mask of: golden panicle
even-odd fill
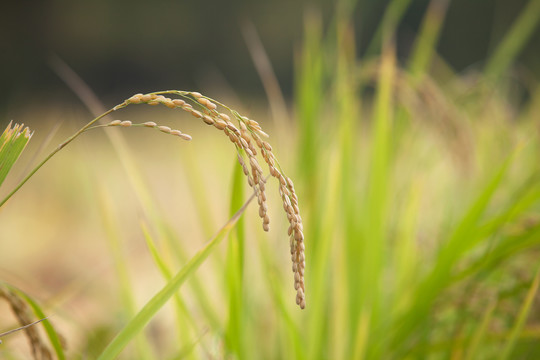
[[[131,121],[127,120],[121,121],[123,120],[114,120],[109,123],[103,126],[111,126],[134,127],[141,127],[154,128],[164,133],[172,135],[179,137],[184,140],[188,140],[188,141],[192,139],[190,135],[183,133],[180,130],[174,129],[169,128],[171,127],[159,125],[154,122],[148,121],[150,122],[145,122],[141,124],[135,124]],[[144,101],[140,100],[143,96],[139,94],[140,96],[135,95],[127,101],[130,101],[134,99],[135,103],[144,103]],[[149,101],[154,101],[150,99]]]
[[[286,176],[281,169],[270,144],[261,138],[269,138],[268,134],[264,132],[258,122],[241,115],[228,107],[197,92],[175,91],[170,90],[157,93],[134,95],[114,109],[133,104],[164,105],[170,108],[174,108],[189,112],[195,119],[200,119],[206,124],[211,125],[225,134],[237,149],[239,162],[250,186],[252,187],[259,205],[259,215],[262,221],[262,226],[265,231],[269,231],[269,220],[266,192],[266,179],[257,157],[259,153],[262,158],[267,165],[271,176],[279,181],[279,193],[281,197],[284,210],[289,223],[288,233],[290,246],[290,251],[294,276],[294,287],[296,291],[296,302],[302,309],[306,306],[304,277],[305,267],[305,250],[303,229],[297,197],[292,180]],[[163,132],[189,140],[190,136],[165,126],[159,126],[154,123],[148,122],[141,125],[156,128]],[[233,123],[230,116],[217,110],[218,106],[228,110],[234,119],[238,122],[238,126]],[[165,96],[171,94],[182,98],[171,99]],[[123,125],[125,121],[108,125]]]

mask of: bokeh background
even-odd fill
[[[262,123],[283,170],[295,181],[305,226],[307,262],[306,279],[307,308],[301,312],[294,303],[287,228],[275,180],[267,184],[271,232],[263,233],[255,204],[248,206],[239,232],[227,237],[127,349],[120,358],[373,359],[534,359],[540,351],[540,311],[538,259],[540,255],[540,29],[539,0],[177,1],[46,1],[9,1],[0,10],[0,124],[5,127],[11,120],[28,125],[35,132],[25,152],[0,189],[2,199],[39,160],[98,113],[137,93],[171,89],[199,91]],[[67,358],[96,359],[111,340],[166,282],[151,247],[174,274],[226,223],[238,202],[236,152],[223,134],[178,110],[134,104],[114,114],[115,118],[140,123],[151,120],[194,136],[190,143],[145,128],[101,129],[85,133],[50,161],[0,209],[0,280],[23,290],[39,303],[65,342]],[[0,358],[21,359],[33,357],[26,338],[21,332],[2,339]],[[0,332],[19,326],[7,303],[0,300]],[[500,45],[525,14],[527,25],[505,48]],[[385,13],[405,9],[397,24],[383,23]],[[84,83],[65,84],[78,78]]]
[[[196,89],[217,87],[244,96],[264,98],[265,94],[245,41],[245,26],[254,25],[271,62],[282,89],[287,96],[292,95],[294,56],[302,41],[303,25],[306,12],[317,9],[322,15],[325,27],[329,27],[336,10],[334,1],[205,1],[161,1],[154,3],[135,1],[110,1],[100,0],[89,2],[53,1],[46,0],[38,2],[12,2],[5,4],[0,16],[3,55],[1,59],[0,109],[3,119],[13,119],[29,96],[35,101],[78,101],[73,94],[50,69],[50,57],[54,54],[62,59],[79,74],[105,102],[117,102],[132,93],[153,91],[157,89]],[[482,0],[475,1],[456,0],[439,2],[448,7],[437,46],[437,53],[457,72],[481,68],[528,1]],[[354,22],[356,47],[359,57],[366,53],[389,1],[364,0],[348,3]],[[413,0],[398,27],[396,38],[399,60],[407,59],[429,2],[425,0]],[[515,75],[524,78],[540,78],[539,52],[540,32],[537,28],[516,59]]]

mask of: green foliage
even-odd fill
[[[190,259],[152,299],[145,304],[142,308],[126,325],[116,336],[98,358],[102,360],[111,359],[115,359],[133,338],[139,334],[146,325],[174,294],[178,291],[180,287],[206,259],[210,255],[212,251],[234,226],[242,214],[245,208],[253,198],[253,196],[233,216],[211,240]]]
[[[529,39],[540,22],[540,0],[530,0],[527,5],[513,25],[511,29],[496,49],[494,53],[491,57],[486,67],[485,72],[486,76],[491,79],[497,79],[503,75],[525,44]]]
[[[0,137],[0,185],[2,184],[14,164],[22,153],[30,139],[33,133],[31,133],[28,127],[24,127],[24,124],[15,124],[12,128],[12,121],[4,131]]]
[[[516,344],[518,338],[523,331],[524,326],[528,316],[534,299],[537,293],[539,285],[540,277],[540,271],[537,271],[535,276],[532,282],[529,290],[517,317],[514,325],[511,330],[510,335],[503,350],[503,352],[500,358],[503,360],[511,358],[512,351]]]
[[[483,292],[490,278],[501,276],[506,265],[530,252],[538,250],[537,223],[525,229],[520,224],[528,217],[536,217],[540,198],[537,192],[538,166],[531,156],[539,144],[537,137],[532,135],[521,141],[511,141],[504,133],[524,134],[537,114],[518,124],[510,124],[507,118],[494,118],[477,110],[495,99],[483,89],[481,80],[472,92],[475,96],[475,107],[467,106],[452,88],[439,88],[436,69],[441,66],[434,54],[438,33],[444,20],[447,3],[432,1],[406,71],[396,65],[392,39],[388,34],[393,28],[391,19],[398,19],[407,2],[391,6],[379,38],[381,51],[375,64],[365,60],[358,66],[348,56],[355,51],[346,39],[346,23],[337,20],[336,39],[320,36],[319,49],[334,49],[325,53],[322,77],[330,82],[329,86],[308,72],[308,65],[299,70],[298,89],[319,90],[325,100],[316,102],[320,118],[331,117],[331,125],[318,124],[315,116],[306,132],[302,126],[300,136],[324,140],[324,145],[316,149],[301,148],[320,162],[317,169],[303,170],[308,189],[317,186],[309,200],[307,237],[309,241],[311,310],[302,331],[302,342],[309,350],[309,358],[437,358],[442,354],[488,359],[504,349],[509,357],[513,346],[524,330],[516,324],[506,323],[503,332],[513,332],[505,347],[494,346],[493,320],[501,311],[496,301],[472,319],[469,312],[478,305],[462,291]],[[423,93],[434,84],[447,102],[453,102],[458,108],[439,107],[430,112],[429,104],[437,95]],[[537,22],[532,15],[524,15],[517,20],[516,27],[530,30]],[[453,165],[439,173],[435,164],[446,161],[444,151],[455,156]],[[514,42],[523,45],[530,32],[511,30],[510,36],[521,37]],[[361,96],[363,89],[374,85],[376,89],[374,99]],[[433,126],[438,120],[454,127],[456,134]],[[526,327],[527,312],[516,307],[512,310],[521,316],[520,326]],[[304,59],[316,59],[313,48],[306,42]],[[448,139],[456,136],[464,148],[454,150]],[[488,290],[499,295],[503,288],[491,285]],[[511,59],[519,52],[518,48],[503,54]],[[307,114],[307,102],[299,102],[300,111]],[[497,147],[494,141],[506,141],[505,151]],[[330,90],[337,94],[335,103],[328,101]],[[459,74],[451,74],[454,84],[462,81]],[[521,230],[511,235],[508,230],[516,226]],[[443,321],[439,318],[445,313],[453,314]],[[454,110],[465,115],[456,120]],[[534,270],[523,264],[532,278]],[[442,140],[432,141],[439,131]],[[367,126],[357,126],[366,117]],[[447,81],[448,72],[440,75]],[[312,37],[316,30],[306,32]]]
[[[229,234],[229,239],[226,260],[225,284],[228,291],[228,316],[225,337],[227,347],[230,352],[236,354],[240,358],[244,358],[245,354],[244,349],[246,336],[243,323],[246,312],[242,311],[244,305],[244,280],[243,276],[244,262],[245,231],[243,222],[243,219],[239,219],[237,225]],[[233,177],[230,205],[230,215],[232,216],[242,204],[244,198],[243,193],[244,176],[241,165],[236,164]]]
[[[514,358],[522,352],[538,353],[538,285],[537,257],[540,252],[540,140],[537,133],[538,108],[512,103],[505,92],[505,72],[538,23],[538,0],[531,0],[476,82],[450,71],[434,53],[449,1],[431,1],[407,66],[399,66],[392,34],[411,1],[392,1],[366,58],[357,59],[352,18],[339,12],[325,35],[321,21],[312,14],[306,20],[303,48],[296,54],[295,107],[297,126],[294,143],[285,150],[298,165],[292,177],[302,179],[296,184],[304,217],[306,241],[306,310],[300,311],[291,300],[290,269],[281,265],[289,258],[272,236],[264,237],[240,217],[245,208],[243,168],[237,164],[233,170],[231,191],[222,195],[233,218],[192,258],[184,247],[192,238],[175,232],[153,198],[130,151],[116,134],[111,138],[142,209],[141,230],[154,265],[167,283],[138,311],[121,244],[106,195],[101,208],[117,275],[125,317],[130,319],[100,355],[100,359],[116,359],[135,338],[141,339],[136,348],[140,357],[159,356],[142,330],[172,298],[177,342],[172,358],[235,358],[354,359],[453,358],[457,359]],[[189,181],[203,233],[211,233],[215,224],[210,214],[213,203],[202,181],[203,177],[190,153],[184,156],[186,172],[195,176]],[[209,262],[208,270],[220,283],[211,290],[196,269]],[[218,243],[227,238],[224,259],[219,257]],[[500,91],[485,91],[486,78]],[[291,130],[276,129],[276,136]],[[276,221],[276,227],[284,227],[284,221]]]

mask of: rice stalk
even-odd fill
[[[131,104],[164,105],[169,108],[182,110],[223,132],[236,147],[239,162],[250,186],[253,190],[259,205],[259,215],[262,220],[264,231],[269,231],[270,220],[267,212],[268,208],[266,200],[266,179],[257,157],[259,153],[267,164],[270,174],[279,181],[279,191],[289,224],[288,232],[292,265],[292,270],[294,274],[294,287],[297,293],[296,302],[301,308],[305,308],[305,288],[304,281],[305,259],[305,249],[302,219],[300,215],[298,198],[292,180],[286,176],[272,150],[272,146],[264,139],[270,137],[262,129],[258,122],[241,115],[236,111],[220,103],[197,92],[170,90],[144,94],[136,94],[95,118],[58,146],[21,181],[0,203],[0,207],[12,196],[53,156],[79,136],[89,130],[106,127],[143,127],[155,129],[167,134],[179,137],[184,140],[191,140],[191,136],[178,130],[151,122],[136,124],[129,120],[114,120],[108,123],[95,125],[97,122],[114,112]],[[237,122],[238,128],[227,114],[218,112],[218,106],[228,110]],[[173,99],[163,96],[168,94],[180,97]]]
[[[244,116],[222,104],[197,92],[192,92],[171,90],[144,94],[136,94],[121,104],[116,106],[115,109],[124,107],[130,104],[164,105],[169,108],[182,110],[223,132],[236,147],[238,155],[238,160],[246,177],[256,196],[259,206],[259,215],[262,220],[264,230],[269,231],[269,217],[267,213],[266,190],[266,181],[256,156],[259,152],[269,168],[270,175],[279,180],[279,191],[290,226],[288,232],[290,239],[290,248],[295,291],[297,291],[296,302],[301,308],[305,308],[305,288],[304,281],[305,259],[304,253],[305,249],[302,220],[300,214],[298,200],[292,180],[284,174],[277,159],[272,151],[272,146],[262,138],[268,137],[257,122]],[[142,126],[157,127],[161,131],[179,136],[183,134],[166,127],[159,127],[154,123]],[[230,118],[227,114],[218,112],[218,105],[229,111],[237,121],[239,128],[232,123]],[[116,121],[107,125],[114,126],[133,126],[131,122]],[[164,96],[164,94],[173,94],[181,97],[181,99],[172,99]]]

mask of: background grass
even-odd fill
[[[398,60],[393,34],[408,2],[393,1],[366,56],[358,58],[355,46],[354,22],[346,2],[341,3],[331,24],[325,27],[316,13],[306,14],[304,40],[295,57],[295,90],[291,123],[285,125],[268,117],[264,108],[245,111],[240,103],[233,106],[264,124],[284,171],[295,181],[304,220],[306,243],[306,310],[295,307],[286,225],[275,183],[268,183],[271,231],[263,234],[254,204],[248,205],[243,218],[227,221],[250,198],[234,153],[223,136],[190,118],[162,109],[130,107],[115,115],[140,122],[157,119],[194,136],[189,144],[145,129],[111,129],[89,133],[56,156],[0,210],[2,279],[23,289],[40,313],[49,316],[55,331],[67,340],[66,358],[195,358],[400,359],[404,358],[503,359],[534,358],[540,351],[538,280],[540,233],[539,137],[540,93],[537,79],[529,78],[524,97],[516,96],[511,64],[538,24],[538,0],[530,1],[483,69],[462,74],[454,72],[436,53],[437,39],[449,2],[431,1],[409,57]],[[23,159],[3,185],[4,194],[12,189],[53,125],[26,121],[35,132]],[[0,355],[13,359],[29,357],[21,335],[13,335],[0,346]],[[42,108],[39,119],[89,118],[83,111]],[[16,326],[5,304],[1,304],[2,324]],[[67,124],[53,138],[53,144],[74,132]]]

